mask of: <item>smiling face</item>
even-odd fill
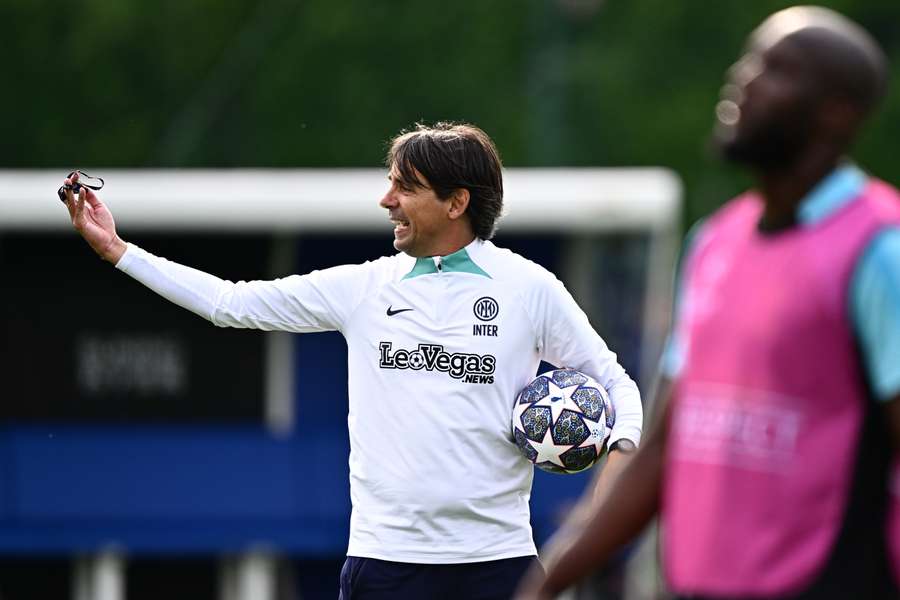
[[[415,171],[418,181],[406,181],[393,165],[389,175],[390,187],[380,202],[380,206],[388,210],[389,218],[394,225],[394,248],[414,257],[434,256],[449,253],[446,242],[457,220],[451,217],[452,199],[441,200],[419,172]]]
[[[477,237],[486,241],[493,236],[503,205],[502,165],[496,147],[484,131],[471,124],[440,122],[432,126],[417,124],[413,130],[402,132],[392,139],[385,163],[390,171],[391,188],[380,203],[398,220],[394,246],[414,256],[443,256],[459,250]]]

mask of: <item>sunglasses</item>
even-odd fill
[[[66,203],[66,191],[71,190],[75,195],[79,194],[83,186],[95,191],[102,189],[105,184],[104,180],[99,177],[93,177],[79,170],[69,172],[67,178],[69,179],[77,173],[79,176],[79,180],[72,184],[66,184],[60,187],[57,192],[59,198],[62,202]]]

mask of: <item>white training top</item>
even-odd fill
[[[348,343],[350,463],[352,510],[348,555],[414,563],[463,563],[536,555],[529,520],[529,499],[534,467],[520,454],[511,437],[511,411],[517,393],[535,376],[540,360],[581,370],[597,379],[608,390],[617,417],[608,443],[624,438],[639,443],[643,415],[638,389],[564,287],[548,270],[490,242],[478,240],[446,257],[414,258],[401,253],[359,265],[346,265],[272,281],[232,282],[153,256],[132,244],[116,266],[168,299],[221,326],[302,332],[339,330]]]

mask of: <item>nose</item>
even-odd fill
[[[388,189],[379,202],[379,205],[383,208],[389,209],[397,206],[398,204],[394,192],[393,186]]]

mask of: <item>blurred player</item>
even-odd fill
[[[547,576],[532,572],[519,598],[549,598],[607,560],[616,547],[638,534],[658,510],[661,515],[662,560],[669,587],[680,598],[776,598],[805,599],[898,597],[885,551],[891,438],[900,440],[900,198],[894,188],[866,174],[845,157],[856,133],[885,92],[887,67],[883,53],[867,32],[836,12],[816,7],[796,7],[773,14],[751,35],[745,55],[732,67],[718,107],[715,140],[724,157],[749,169],[758,186],[728,203],[705,222],[694,236],[682,270],[676,323],[663,370],[671,383],[642,447],[620,476],[615,494],[607,496],[579,534],[561,545],[547,564]]]
[[[68,191],[67,204],[75,227],[99,255],[166,298],[219,325],[297,332],[340,330],[348,342],[350,458],[352,509],[349,548],[340,583],[342,599],[507,599],[536,555],[529,522],[529,499],[533,470],[510,439],[510,413],[516,393],[533,378],[540,361],[577,368],[595,377],[609,392],[618,417],[609,442],[613,449],[598,486],[605,487],[639,441],[643,415],[638,390],[561,283],[546,270],[490,242],[502,207],[502,168],[492,140],[475,126],[440,124],[432,128],[422,127],[394,138],[388,158],[390,187],[380,202],[393,223],[395,255],[359,265],[345,265],[279,280],[232,283],[155,256],[118,238],[112,216],[93,192],[84,188],[77,199]]]

